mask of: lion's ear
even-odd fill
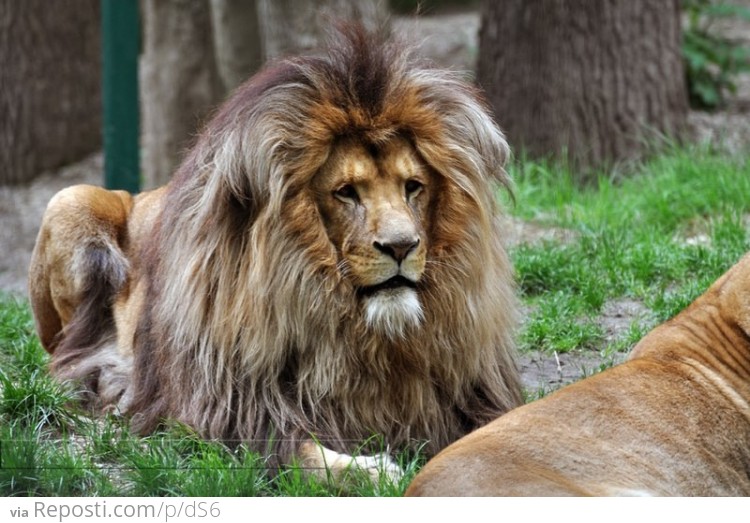
[[[252,223],[256,220],[259,210],[256,199],[250,192],[241,194],[231,193],[227,196],[228,201],[223,209],[225,216],[223,223],[227,226],[230,231],[238,232],[247,230]]]
[[[190,223],[195,230],[220,232],[227,237],[236,237],[242,234],[256,219],[260,211],[259,205],[260,189],[253,185],[239,154],[232,157],[223,156],[204,136],[180,167],[169,185],[163,211],[162,222],[171,224]],[[162,232],[169,235],[177,231],[174,227]],[[185,213],[184,209],[190,209],[196,212]],[[229,142],[226,149],[233,145]]]
[[[227,212],[231,214],[231,218],[243,221],[245,223],[253,223],[259,212],[259,200],[260,196],[258,193],[259,189],[252,186],[249,176],[245,172],[228,179],[233,182],[226,193],[225,197],[227,200]]]

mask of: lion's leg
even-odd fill
[[[353,456],[333,451],[311,440],[302,443],[299,448],[300,465],[309,473],[323,479],[330,477],[337,483],[345,483],[347,475],[359,472],[365,472],[375,482],[384,477],[395,483],[403,476],[403,470],[391,457],[384,453],[368,456]]]
[[[99,310],[124,283],[127,275],[127,262],[118,244],[118,239],[125,229],[131,204],[131,195],[121,191],[108,191],[97,187],[80,185],[64,189],[51,199],[45,212],[32,256],[29,272],[29,294],[40,338],[46,350],[53,352],[60,339],[60,332],[67,328],[75,316],[81,317],[81,308],[88,308],[88,314],[97,315]],[[99,330],[95,323],[92,329]]]
[[[133,201],[128,193],[89,186],[74,186],[59,192],[50,201],[44,215],[29,269],[29,294],[39,336],[45,349],[52,354],[51,369],[59,378],[79,380],[108,403],[121,394],[129,365],[117,352],[116,335],[112,308],[113,302],[128,280],[129,264],[120,244],[127,236],[127,220]]]

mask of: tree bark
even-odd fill
[[[261,36],[260,20],[256,0],[210,0],[214,49],[218,71],[223,84],[224,92],[231,91],[247,79],[260,68],[263,62],[263,48]]]
[[[144,48],[140,66],[143,175],[145,188],[152,188],[167,183],[196,133],[201,121],[222,98],[224,90],[217,68],[214,52],[209,3],[205,0],[143,0]]]
[[[487,0],[483,3],[477,80],[485,89],[499,123],[506,131],[512,146],[535,156],[563,156],[579,165],[592,167],[638,157],[655,137],[679,135],[685,126],[688,104],[680,49],[681,37],[678,0],[507,0],[500,2]]]
[[[331,21],[342,19],[358,20],[371,30],[388,26],[388,9],[386,1],[360,0],[257,0],[261,19],[264,45],[264,58],[269,59],[307,51],[320,45],[325,37],[325,28],[330,26]]]
[[[27,182],[42,171],[72,162],[99,148],[101,144],[101,128],[100,17],[99,0],[58,1],[52,7],[47,0],[0,0],[0,185]]]

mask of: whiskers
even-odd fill
[[[424,277],[429,278],[432,274],[431,268],[435,267],[440,271],[450,273],[453,278],[458,275],[464,278],[469,278],[469,272],[462,266],[456,263],[452,263],[444,258],[439,260],[431,259],[427,259],[425,263],[425,272]],[[447,271],[443,271],[443,269],[447,269]]]
[[[351,268],[350,264],[348,260],[342,258],[342,259],[338,261],[336,265],[336,269],[342,277],[348,277],[351,273]]]

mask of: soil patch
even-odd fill
[[[625,360],[627,355],[619,353],[606,357],[595,351],[576,351],[565,353],[550,353],[538,351],[522,353],[519,358],[519,366],[521,370],[523,386],[531,393],[545,394],[554,391],[562,386],[576,381],[606,369]]]

